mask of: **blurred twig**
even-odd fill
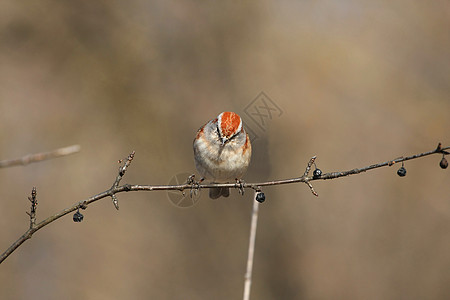
[[[33,154],[29,154],[17,159],[7,160],[0,161],[0,168],[4,168],[9,167],[21,165],[23,166],[32,163],[59,157],[68,155],[76,153],[80,151],[80,145],[73,145],[66,147],[60,148],[52,151]]]
[[[233,188],[249,188],[255,190],[256,192],[261,191],[261,187],[302,182],[308,184],[314,195],[317,195],[311,185],[311,181],[320,180],[334,179],[346,176],[357,174],[380,167],[391,166],[397,163],[420,158],[430,155],[437,154],[448,155],[450,147],[443,148],[439,142],[438,147],[434,150],[410,156],[397,158],[389,161],[371,165],[346,171],[326,173],[318,175],[316,173],[312,176],[308,175],[312,165],[316,157],[311,158],[303,176],[296,178],[256,183],[243,183],[207,184],[189,183],[177,185],[162,185],[158,186],[152,185],[131,185],[129,184],[119,185],[120,181],[124,175],[134,156],[134,150],[128,157],[119,169],[119,173],[111,187],[105,191],[89,198],[81,201],[55,214],[36,224],[26,232],[0,256],[0,264],[19,246],[26,240],[30,238],[38,230],[58,219],[76,210],[82,209],[86,209],[88,205],[103,198],[111,197],[116,208],[119,206],[115,195],[118,193],[132,191],[147,191],[178,190],[180,191],[196,189],[224,187]]]
[[[254,257],[254,253],[256,236],[259,206],[259,202],[256,199],[258,193],[259,192],[255,191],[254,198],[252,214],[250,233],[249,241],[248,256],[246,271],[245,276],[245,282],[244,289],[243,300],[250,300],[250,295],[252,279],[252,273]]]

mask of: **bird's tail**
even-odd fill
[[[222,196],[225,197],[229,197],[229,188],[210,188],[209,193],[209,197],[212,199],[216,199]]]

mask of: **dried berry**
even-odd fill
[[[258,203],[263,203],[265,200],[265,194],[262,192],[258,192],[256,195],[256,201],[260,202]]]
[[[448,162],[446,158],[444,157],[443,156],[440,162],[440,164],[439,164],[442,169],[446,169],[448,166]]]
[[[403,166],[399,168],[397,172],[397,173],[400,177],[404,177],[406,174],[406,168],[405,170],[404,166]]]
[[[81,214],[78,210],[73,216],[73,221],[76,222],[80,222],[82,221],[84,217],[83,214]]]
[[[322,171],[320,169],[316,168],[313,172],[313,178],[317,178],[321,176],[322,175]]]

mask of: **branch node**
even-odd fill
[[[306,184],[307,184],[313,194],[313,195],[318,196],[317,191],[316,193],[312,185],[307,178],[313,164],[315,164],[315,159],[316,161],[317,156],[313,156],[309,161],[307,165],[306,169],[303,175],[305,185]],[[313,173],[313,179],[318,179],[322,175],[322,171],[321,170],[316,168],[316,169]]]
[[[440,152],[442,150],[442,146],[441,142],[439,142],[437,147],[435,151],[438,152]]]
[[[442,148],[442,145],[439,141],[437,148],[435,150],[436,153],[441,153],[445,155],[446,155],[450,154],[450,152],[444,150],[450,149],[450,147],[448,147]]]
[[[113,194],[111,195],[112,201],[112,202],[114,206],[116,209],[117,210],[119,210],[118,200],[115,194]]]
[[[262,192],[262,190],[260,186],[252,185],[250,185],[251,190],[252,189],[257,193],[258,192]]]
[[[79,208],[83,209],[83,210],[87,209],[87,201],[85,200],[83,201],[79,204]]]

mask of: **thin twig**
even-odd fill
[[[27,197],[31,203],[30,212],[25,212],[29,215],[30,219],[30,222],[29,229],[14,243],[0,256],[0,264],[7,257],[24,242],[28,239],[30,239],[34,232],[38,230],[39,229],[36,225],[36,208],[38,203],[36,198],[37,198],[36,188],[34,187],[33,187],[31,195],[31,197]]]
[[[134,150],[127,159],[123,166],[119,169],[119,173],[112,187],[105,191],[89,198],[81,201],[53,215],[38,223],[27,231],[12,245],[0,256],[0,264],[19,246],[26,240],[30,238],[34,233],[50,223],[80,208],[84,209],[90,204],[106,197],[111,197],[116,194],[121,192],[138,191],[148,191],[177,190],[182,191],[186,190],[223,187],[233,188],[237,187],[236,183],[208,184],[196,184],[188,183],[176,185],[162,185],[158,186],[150,185],[129,185],[131,184],[118,185],[131,161],[134,156]],[[301,182],[310,184],[311,181],[333,179],[356,174],[377,168],[393,165],[400,162],[419,158],[434,154],[441,154],[446,155],[450,154],[448,151],[449,147],[442,148],[440,142],[438,147],[434,150],[410,156],[399,158],[385,162],[371,165],[366,167],[358,168],[346,171],[326,173],[319,176],[315,176],[303,175],[302,177],[257,183],[244,183],[238,187],[247,188],[250,188],[256,191],[265,186],[270,186],[295,183]]]
[[[134,157],[136,151],[132,151],[126,159],[124,165],[119,167],[119,171],[115,181],[110,189],[111,191],[115,188],[117,188],[127,169],[130,165]],[[118,200],[115,194],[116,193],[111,193],[110,195],[112,199],[112,202],[117,211],[118,210],[119,210]],[[122,162],[122,160],[118,162]]]
[[[249,240],[248,255],[246,271],[245,276],[245,282],[244,289],[243,300],[250,300],[250,295],[252,280],[252,273],[254,257],[254,253],[256,236],[258,220],[259,202],[255,200],[258,193],[259,192],[255,191],[254,196],[253,206],[251,222],[250,235]]]
[[[21,165],[23,166],[33,162],[37,162],[50,159],[68,155],[76,153],[80,151],[80,145],[73,145],[66,147],[60,148],[52,151],[33,154],[29,154],[17,159],[7,160],[0,161],[0,168],[4,168],[9,167]]]
[[[36,210],[38,202],[37,201],[37,196],[36,187],[33,187],[31,195],[31,197],[28,197],[28,198],[31,203],[30,212],[25,212],[29,215],[30,219],[30,224],[29,228],[31,229],[35,227],[36,219]]]
[[[315,156],[313,156],[308,163],[304,173],[303,176],[304,177],[306,177],[309,173],[311,169],[311,168],[315,161],[317,157]]]

